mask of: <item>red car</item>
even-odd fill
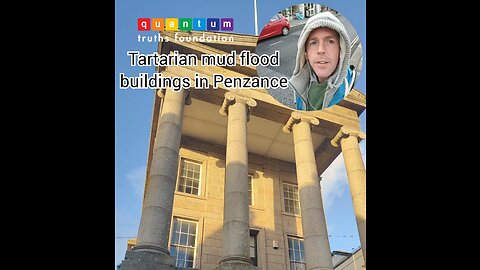
[[[259,36],[258,41],[275,36],[281,35],[285,36],[289,33],[290,27],[289,21],[281,14],[275,14],[265,26]]]

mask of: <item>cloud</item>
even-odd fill
[[[126,176],[127,177],[128,181],[133,187],[135,194],[141,197],[143,197],[144,187],[145,182],[146,166],[142,166],[142,167],[137,168],[130,171]]]
[[[348,186],[345,167],[344,163],[343,154],[340,154],[330,165],[325,171],[322,175],[321,187],[322,189],[322,197],[325,210],[326,209],[332,206],[335,198],[339,198],[343,196]]]
[[[350,195],[346,193],[349,192],[349,186],[343,155],[341,152],[334,161],[330,165],[325,171],[322,175],[321,187],[322,189],[322,197],[325,210],[326,209],[332,206],[336,198],[340,198],[345,195]],[[366,168],[366,143],[364,139],[359,145],[363,160]]]

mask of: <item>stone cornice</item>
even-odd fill
[[[358,143],[359,142],[364,139],[366,139],[366,134],[360,130],[356,130],[349,128],[343,126],[336,135],[331,141],[331,143],[334,147],[338,147],[341,139],[346,138],[350,136],[354,136],[358,139]]]
[[[291,133],[292,131],[293,125],[301,122],[305,122],[309,124],[310,126],[315,125],[319,125],[319,120],[315,117],[302,114],[298,112],[292,112],[290,117],[284,127],[283,126],[283,131],[287,133]]]

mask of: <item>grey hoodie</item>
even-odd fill
[[[289,102],[295,102],[297,96],[301,97],[303,102],[307,101],[308,94],[308,90],[310,86],[311,78],[311,70],[309,65],[305,58],[305,43],[311,31],[319,27],[327,27],[332,29],[339,33],[340,39],[340,58],[336,69],[327,81],[327,88],[323,103],[323,108],[326,108],[332,99],[336,91],[343,82],[346,77],[351,51],[350,44],[350,40],[344,26],[336,16],[329,12],[321,12],[309,18],[305,24],[303,29],[299,37],[297,45],[297,49],[296,64],[292,76],[289,81],[289,88],[293,93],[293,99]],[[295,109],[296,106],[293,104],[284,104]]]

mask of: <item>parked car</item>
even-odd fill
[[[285,36],[288,35],[290,28],[290,24],[288,20],[281,14],[275,14],[265,26],[260,34],[258,39],[259,41],[268,38],[275,36],[281,35]]]

